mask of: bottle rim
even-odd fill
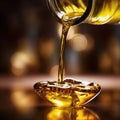
[[[94,1],[93,3],[94,0],[88,0],[88,4],[85,11],[83,15],[76,20],[75,21],[73,24],[73,25],[81,23],[89,16],[93,6]],[[56,10],[54,10],[54,6],[53,8],[51,3],[50,5],[50,0],[47,0],[47,4],[50,11],[53,15],[54,16],[56,17],[54,18],[56,18],[58,22],[62,23],[62,22],[61,18],[58,17],[56,13],[55,15],[54,12],[52,12]]]

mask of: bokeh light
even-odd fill
[[[35,65],[36,67],[38,62],[35,56],[36,55],[29,52],[22,51],[18,52],[20,51],[16,52],[12,55],[11,60],[11,70],[14,75],[19,76],[27,73],[28,72],[30,67],[32,67],[32,69],[34,69]]]
[[[22,113],[29,113],[35,105],[36,104],[36,100],[34,96],[31,94],[27,93],[23,90],[13,90],[11,94],[11,100],[13,104],[16,108],[18,110]]]
[[[70,41],[70,44],[74,50],[78,51],[82,51],[87,49],[88,43],[88,41],[85,35],[81,34],[75,34]]]
[[[46,38],[42,40],[39,45],[39,54],[43,57],[48,58],[52,56],[54,52],[55,48],[55,43],[53,39],[48,39]]]
[[[104,52],[104,53],[100,55],[99,62],[99,66],[100,70],[104,72],[105,73],[106,72],[107,73],[108,71],[109,73],[112,67],[112,60],[110,56],[108,55],[110,54],[108,54]]]

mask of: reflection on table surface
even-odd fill
[[[61,108],[55,107],[52,107],[48,108],[43,108],[45,109],[41,112],[40,108],[39,107],[36,115],[36,117],[40,120],[42,118],[44,120],[99,120],[99,119],[98,115],[91,110],[86,108],[72,109],[74,108]]]
[[[100,120],[120,120],[120,83],[120,78],[118,77],[102,77],[96,76],[98,77],[93,77],[87,76],[89,77],[81,77],[79,78],[93,80],[93,82],[96,82],[102,85],[102,90],[99,96],[97,96],[94,100],[89,103],[83,108],[76,109],[68,108],[63,108],[51,107],[50,104],[45,102],[36,95],[33,90],[33,84],[41,79],[41,77],[37,78],[38,77],[29,77],[18,78],[11,80],[12,78],[4,77],[0,78],[0,120]],[[44,79],[48,79],[46,76]],[[99,82],[98,80],[102,79]],[[108,84],[106,86],[105,82],[106,83]],[[97,81],[95,81],[96,78]]]

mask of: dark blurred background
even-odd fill
[[[43,111],[47,109],[42,107],[38,108],[39,104],[43,106],[47,106],[39,97],[34,94],[33,90],[33,86],[36,81],[53,80],[57,79],[52,77],[57,75],[58,70],[59,50],[60,45],[61,25],[55,19],[51,14],[47,6],[46,0],[0,0],[0,120],[5,120],[9,119],[22,120],[43,120],[42,117],[47,116],[45,111]],[[94,81],[100,84],[102,88],[102,91],[100,95],[87,106],[93,109],[92,110],[96,111],[101,120],[120,120],[120,113],[119,115],[120,107],[120,24],[109,25],[111,24],[96,26],[83,23],[75,26],[72,26],[69,32],[67,39],[67,43],[65,53],[65,73],[68,75],[73,75],[80,79]]]
[[[53,75],[57,73],[59,53],[60,38],[61,30],[61,26],[55,19],[51,14],[47,7],[46,0],[1,0],[0,3],[0,75],[7,74],[11,74],[17,76],[33,74],[51,74]],[[106,25],[96,26],[85,24],[78,25],[71,27],[68,35],[67,42],[65,60],[65,68],[66,74],[95,74],[116,75],[120,75],[120,25]]]

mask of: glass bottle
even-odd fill
[[[67,18],[65,19],[74,19],[74,23],[72,24],[77,24],[82,22],[92,24],[99,25],[107,23],[115,23],[120,21],[120,0],[66,0],[48,0],[48,5],[50,9],[53,14],[57,19],[60,23],[63,16]]]
[[[96,24],[98,25],[108,23],[116,23],[120,21],[120,0],[93,0],[92,7],[91,11],[89,15],[85,21],[86,22],[92,24]]]

